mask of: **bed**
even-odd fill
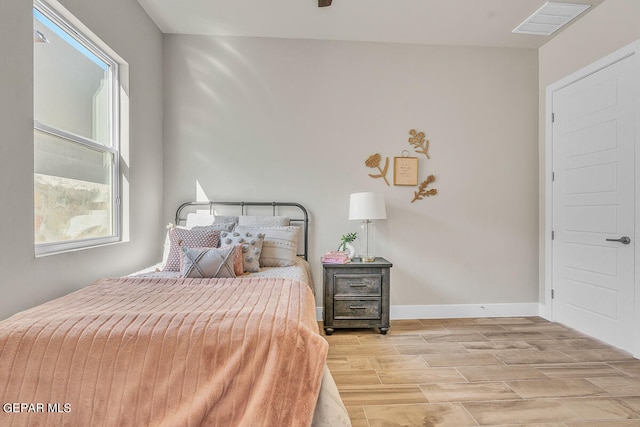
[[[297,203],[257,202],[184,203],[176,213],[176,226],[169,231],[169,251],[179,245],[180,270],[166,268],[176,255],[163,256],[163,264],[126,277],[100,279],[84,289],[17,314],[0,323],[0,425],[215,426],[259,426],[350,425],[349,418],[326,365],[328,345],[319,332],[315,316],[315,303],[308,263],[308,215],[306,209]],[[229,231],[218,232],[218,244],[226,235],[227,246],[215,250],[189,244],[192,237],[213,230],[234,216],[240,217]],[[251,273],[234,276],[238,269],[254,268],[253,244],[260,239],[270,264]],[[198,263],[211,253],[220,258],[215,278],[200,277],[208,265]],[[218,215],[220,207],[240,209],[239,215]],[[268,208],[271,215],[250,215],[247,210]],[[200,259],[189,255],[192,251],[206,253]],[[292,209],[301,216],[287,214]],[[275,225],[287,220],[289,225]]]

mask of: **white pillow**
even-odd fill
[[[233,231],[243,234],[249,232],[265,234],[264,240],[259,261],[261,267],[283,267],[295,265],[297,258],[297,252],[298,236],[300,231],[299,227],[293,226],[267,227],[248,227],[237,225]]]
[[[187,229],[193,228],[195,226],[206,226],[214,224],[214,216],[208,213],[188,213],[187,216],[185,225]]]
[[[213,224],[230,223],[234,223],[234,224],[238,222],[238,216],[231,216],[213,215],[208,212],[198,212],[194,213],[192,212],[187,214],[185,226],[186,228],[190,229],[197,226],[208,226]]]

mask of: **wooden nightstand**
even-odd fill
[[[378,327],[381,334],[386,334],[389,328],[390,269],[393,265],[384,258],[377,257],[374,262],[362,262],[358,259],[346,264],[331,264],[323,263],[324,306],[323,311],[324,328],[327,335],[331,335],[336,328],[367,328]]]

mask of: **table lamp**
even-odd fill
[[[362,192],[358,193],[354,193],[350,195],[349,220],[362,220],[360,236],[364,238],[363,247],[360,248],[361,253],[360,255],[362,262],[370,262],[375,261],[375,228],[372,221],[379,219],[386,219],[386,209],[383,194],[371,192]]]

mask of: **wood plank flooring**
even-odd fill
[[[392,321],[387,336],[378,333],[377,329],[339,329],[326,338],[330,344],[328,363],[354,427],[409,426],[597,427],[640,427],[640,361],[629,354],[563,326],[537,317],[515,318],[438,319]]]

